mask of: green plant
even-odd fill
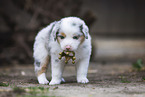
[[[3,83],[0,82],[0,86],[7,87],[9,86],[9,83],[5,83],[1,82]]]
[[[56,97],[56,96],[43,96],[43,95],[39,95],[39,96],[36,95],[25,95],[21,97]],[[58,96],[57,97],[58,97]]]
[[[45,95],[48,93],[49,89],[50,88],[38,87],[16,87],[16,85],[13,89],[13,92],[17,94],[17,97],[52,97],[50,96]],[[23,95],[20,94],[24,93],[23,94]]]
[[[123,76],[121,76],[121,82],[124,83],[131,83],[131,81],[127,80],[128,79]]]
[[[133,68],[139,70],[141,70],[144,66],[142,59],[139,59],[133,64]]]
[[[13,92],[17,94],[21,94],[26,92],[25,89],[24,89],[20,87],[14,87],[13,90]]]
[[[142,77],[142,80],[145,81],[145,77]]]
[[[48,88],[40,87],[26,87],[24,88],[28,93],[33,94],[43,94],[48,92],[49,90],[49,86]]]

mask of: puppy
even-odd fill
[[[63,58],[60,60],[58,59],[59,55],[59,53],[65,50],[66,51],[71,51],[75,52],[75,56],[76,58],[75,62],[77,78],[77,82],[80,83],[88,83],[89,81],[87,78],[87,74],[89,63],[91,52],[91,38],[89,34],[89,30],[84,21],[77,17],[65,17],[67,18],[63,18],[59,21],[56,21],[52,23],[45,28],[42,29],[37,35],[35,39],[34,46],[33,50],[34,50],[33,56],[34,58],[34,63],[36,75],[38,80],[39,84],[47,84],[51,85],[60,84],[63,79],[62,78],[63,71],[65,64],[65,58]],[[51,64],[52,78],[52,79],[49,84],[49,82],[46,78],[46,71],[48,67],[48,64]],[[72,64],[70,60],[69,59],[68,64]]]

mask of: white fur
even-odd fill
[[[49,82],[46,78],[46,77],[45,73],[41,73],[43,74],[39,75],[37,79],[38,79],[39,84],[48,84]]]
[[[63,51],[67,45],[71,46],[71,51],[74,51],[76,55],[75,57],[76,57],[75,63],[77,72],[77,82],[80,83],[88,83],[89,81],[87,78],[87,74],[89,63],[91,52],[91,38],[88,32],[88,28],[84,22],[84,21],[79,18],[75,17],[66,17],[68,18],[64,18],[59,21],[55,22],[52,23],[45,28],[41,30],[38,34],[35,39],[34,48],[34,53],[33,55],[35,60],[40,61],[38,62],[43,62],[47,56],[51,56],[51,62],[52,78],[51,82],[49,84],[51,85],[60,84],[62,80],[62,75],[65,63],[64,64],[65,59],[63,58],[60,60],[58,59],[59,55],[59,53]],[[57,31],[62,32],[66,34],[66,36],[63,40],[59,41],[60,43],[56,40],[55,41]],[[44,74],[39,76],[38,77],[38,82],[41,84],[47,84],[48,82]],[[76,40],[72,38],[73,36],[78,34],[81,35],[85,35],[85,37],[86,37],[82,43],[81,42],[80,40]],[[38,69],[35,65],[35,69],[37,72],[40,68],[41,70],[40,66]],[[83,29],[82,28],[83,34],[80,30],[80,26],[81,24]],[[72,64],[70,59],[68,64]]]

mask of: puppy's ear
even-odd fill
[[[88,38],[88,34],[89,30],[86,24],[82,24],[81,26],[80,24],[80,29],[81,31],[84,35],[87,40]]]
[[[51,33],[52,37],[54,37],[55,42],[57,37],[57,36],[60,26],[60,21],[56,21],[56,23],[55,21],[52,27]]]

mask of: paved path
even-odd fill
[[[10,97],[53,97],[61,96],[64,97],[145,97],[145,80],[144,82],[145,76],[145,72],[143,71],[138,72],[132,71],[132,67],[130,63],[110,63],[105,64],[97,63],[91,63],[88,73],[88,77],[91,83],[87,84],[80,84],[76,83],[75,74],[75,67],[71,65],[72,66],[66,66],[63,76],[65,78],[66,82],[59,85],[52,86],[46,85],[39,85],[34,75],[33,69],[32,65],[19,66],[1,67],[0,70],[0,83],[10,84],[8,85],[10,86],[0,86],[0,97]],[[24,92],[15,91],[13,87],[18,87],[23,88],[26,92],[22,93]],[[37,88],[34,92],[34,89],[30,89],[30,87],[43,87],[45,88],[41,91]],[[48,74],[48,80],[50,80],[50,71]],[[45,90],[48,89],[47,91]]]

